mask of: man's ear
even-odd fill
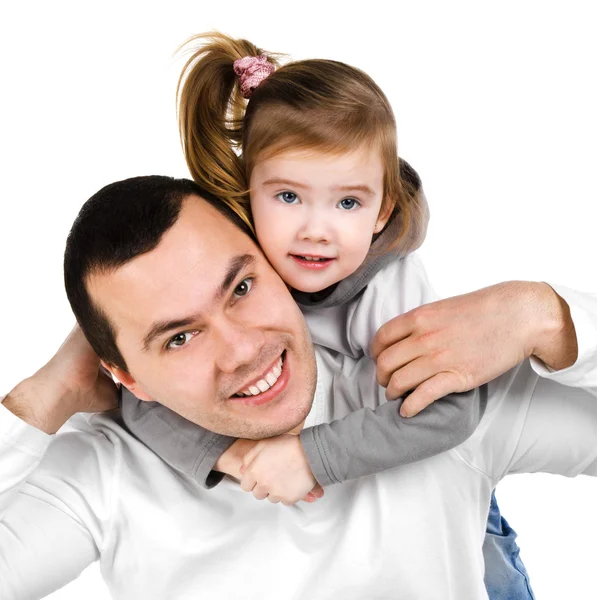
[[[113,365],[107,363],[102,360],[101,363],[103,367],[135,396],[139,399],[145,401],[152,401],[153,399],[143,390],[138,382],[126,371]]]
[[[392,213],[395,204],[388,199],[385,199],[380,210],[377,221],[374,228],[374,233],[376,234],[380,232],[384,228],[388,221]]]

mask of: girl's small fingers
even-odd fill
[[[256,485],[253,490],[253,496],[258,500],[263,500],[268,497],[269,493],[267,490],[262,487],[258,485]]]
[[[316,499],[323,497],[324,493],[324,489],[318,484],[311,490],[310,494],[312,494]]]
[[[242,478],[240,484],[241,489],[246,492],[252,492],[256,485],[256,479],[249,474],[245,474]]]
[[[243,458],[241,470],[242,474],[246,468],[252,463],[261,450],[260,444],[257,444],[246,453]]]

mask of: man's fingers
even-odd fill
[[[401,416],[406,417],[411,417],[415,415],[435,401],[451,393],[462,391],[459,379],[454,373],[446,372],[442,372],[422,383],[405,399],[400,409]]]
[[[438,373],[438,366],[431,360],[427,358],[421,357],[409,363],[405,366],[393,372],[386,387],[386,391],[385,395],[387,400],[394,400],[403,396],[408,392],[412,390]]]
[[[396,371],[404,367],[413,361],[420,357],[420,351],[408,340],[404,340],[399,343],[394,344],[381,352],[377,358],[376,363],[376,375],[378,384],[384,387],[388,387],[392,374]]]
[[[118,407],[118,396],[119,392],[117,386],[110,376],[108,376],[103,373],[99,373],[98,377],[97,386],[94,394],[90,397],[91,401],[86,412],[100,412],[114,409]]]
[[[409,336],[412,332],[412,327],[408,318],[409,313],[398,316],[381,326],[375,335],[371,343],[370,348],[371,355],[374,360],[377,360],[379,356],[384,350]]]

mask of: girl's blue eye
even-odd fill
[[[359,207],[360,203],[356,199],[352,198],[346,198],[342,200],[341,200],[339,204],[338,205],[339,207],[345,210],[354,210],[354,209]]]
[[[288,204],[294,204],[298,202],[298,196],[294,193],[289,191],[285,191],[276,195],[277,198],[282,202]]]

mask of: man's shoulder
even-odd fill
[[[68,421],[53,438],[41,463],[40,468],[59,474],[74,474],[81,475],[81,480],[97,481],[105,476],[104,468],[109,465],[111,473],[123,446],[127,443],[127,433],[119,424],[119,411],[110,411],[109,413],[95,414],[77,414]]]
[[[118,409],[102,413],[85,414],[80,413],[71,418],[53,438],[40,465],[41,472],[56,480],[76,478],[80,485],[92,491],[98,491],[110,488],[122,477],[136,470],[140,464],[155,461],[162,462],[144,445],[128,432],[121,419],[120,411]]]
[[[142,460],[145,454],[153,455],[143,443],[130,433],[123,420],[120,409],[116,409],[100,413],[80,413],[71,418],[58,433],[49,448],[63,460],[68,456],[72,456],[76,460],[91,458],[108,462],[115,462],[135,456]]]
[[[70,419],[54,437],[33,477],[44,481],[51,490],[56,489],[60,497],[65,494],[64,486],[70,486],[74,481],[81,495],[101,504],[121,486],[121,482],[133,473],[137,475],[140,487],[150,487],[154,478],[166,479],[172,476],[172,469],[127,430],[122,421],[119,409],[103,413],[79,414]]]
[[[481,400],[486,402],[486,408],[483,416],[473,435],[456,450],[465,461],[486,474],[496,482],[503,477],[519,441],[534,390],[539,377],[533,370],[527,358],[520,364],[488,383],[479,388]]]

